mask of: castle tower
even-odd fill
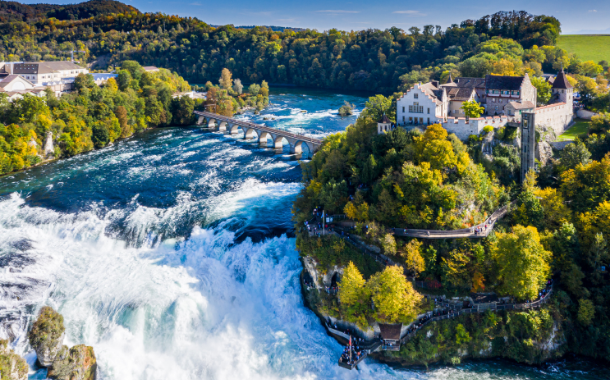
[[[388,132],[392,130],[392,124],[388,117],[384,114],[382,118],[378,123],[378,134],[384,133]]]
[[[568,81],[563,69],[558,73],[553,84],[552,89],[552,98],[557,102],[563,102],[571,106],[572,106],[573,102],[573,87]]]
[[[529,170],[536,170],[535,163],[536,136],[535,125],[535,112],[522,112],[521,131],[521,181],[523,182]]]

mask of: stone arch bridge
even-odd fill
[[[311,156],[319,149],[322,144],[322,140],[304,136],[273,128],[268,127],[264,125],[256,124],[223,116],[209,112],[203,111],[193,111],[198,116],[197,125],[206,125],[211,128],[218,128],[219,131],[225,131],[231,134],[237,134],[240,128],[243,131],[245,139],[251,139],[267,146],[267,142],[270,138],[274,148],[281,149],[284,145],[284,140],[286,140],[290,146],[290,152],[294,154],[302,154],[305,145],[308,149]]]

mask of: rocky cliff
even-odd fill
[[[66,346],[62,347],[48,373],[48,377],[52,379],[65,380],[96,380],[97,365],[96,358],[92,347],[83,345],[77,345],[70,349]]]
[[[28,365],[26,361],[18,355],[13,352],[10,348],[7,340],[0,340],[0,376],[2,380],[28,380]]]

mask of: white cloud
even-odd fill
[[[351,14],[355,13],[359,13],[359,11],[347,10],[320,10],[315,12],[320,13],[333,13],[337,14],[342,13],[347,13]]]
[[[591,13],[595,13],[598,11],[596,10],[590,10],[587,12]]]
[[[397,14],[404,14],[412,16],[425,16],[427,15],[420,12],[421,11],[411,10],[404,10],[402,11],[395,11],[392,13]]]
[[[198,2],[193,2],[195,3],[190,3],[190,5],[197,6],[202,6],[202,4]]]

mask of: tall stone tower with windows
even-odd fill
[[[562,69],[558,74],[553,83],[552,90],[552,102],[563,102],[571,106],[573,103],[573,86],[569,83],[562,67]]]
[[[530,113],[522,112],[521,131],[521,181],[523,182],[529,170],[535,170],[535,158],[536,140],[535,117],[535,113]]]

